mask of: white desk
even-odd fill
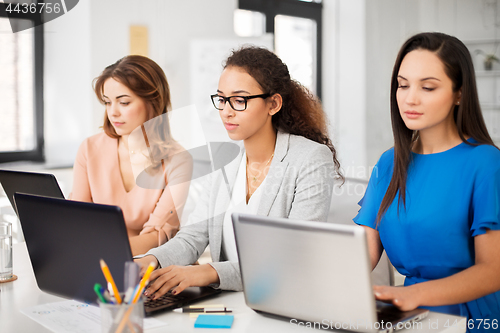
[[[14,274],[18,275],[18,280],[12,282],[0,284],[0,332],[4,333],[33,332],[51,332],[44,327],[21,313],[20,310],[41,304],[66,300],[43,292],[37,287],[25,243],[14,244]],[[258,332],[262,333],[271,332],[316,332],[310,328],[302,327],[291,324],[285,320],[269,318],[258,314],[245,305],[243,292],[227,292],[205,302],[210,303],[222,303],[229,307],[233,308],[235,317],[231,332]],[[466,331],[460,327],[465,327],[465,318],[442,314],[432,312],[422,323],[422,329],[401,330],[400,333],[420,332],[445,332],[449,333]],[[230,332],[226,329],[194,329],[194,319],[187,315],[168,311],[155,316],[159,320],[166,322],[170,325],[149,331],[147,333],[166,332]],[[460,325],[453,327],[444,327],[447,320],[451,325],[457,318]],[[429,329],[429,322],[438,324],[438,329]]]

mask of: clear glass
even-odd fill
[[[275,16],[275,52],[283,61],[288,67],[291,76],[310,90],[316,95],[316,86],[316,22],[310,19],[281,15]]]
[[[142,296],[135,304],[111,304],[98,301],[101,311],[101,323],[102,333],[120,332],[127,333],[135,332],[136,333],[143,333],[144,305]]]
[[[13,267],[12,244],[12,227],[11,223],[7,222],[0,222],[0,281],[3,281],[11,279],[13,275]]]
[[[0,81],[0,152],[27,151],[32,150],[36,147],[35,138],[35,122],[33,89],[34,87],[34,68],[33,63],[34,41],[33,28],[13,34],[8,18],[0,18],[0,43],[1,47],[0,58],[0,66],[1,70]],[[24,20],[13,20],[13,24],[31,22]]]
[[[20,223],[15,212],[13,207],[8,199],[2,186],[0,184],[0,223],[2,221],[11,223],[12,227],[12,243],[15,244],[24,241],[20,226]]]

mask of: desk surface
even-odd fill
[[[7,283],[0,283],[0,332],[4,333],[31,332],[51,332],[44,327],[21,313],[20,310],[41,304],[66,300],[40,291],[35,280],[25,243],[14,244],[14,274],[18,275],[18,280]],[[222,303],[229,307],[233,308],[235,317],[231,332],[257,332],[261,333],[272,332],[315,332],[310,328],[296,326],[286,320],[276,319],[260,315],[245,305],[243,292],[226,292],[207,302],[216,303]],[[444,332],[448,333],[457,332],[465,332],[465,318],[431,312],[427,319],[423,320],[421,329],[400,330],[401,333],[420,332]],[[181,314],[168,311],[155,316],[159,320],[166,322],[168,326],[146,331],[150,333],[163,332],[167,331],[176,332],[229,332],[225,329],[194,329],[194,319],[187,314]],[[459,325],[445,328],[446,322],[452,324],[457,318]],[[431,322],[433,324],[432,329],[428,328]]]

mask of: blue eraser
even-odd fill
[[[197,318],[194,325],[195,328],[231,328],[234,319],[234,315],[216,315],[200,314]]]

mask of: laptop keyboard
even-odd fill
[[[150,297],[146,297],[144,304],[145,307],[150,309],[155,310],[172,306],[173,304],[177,304],[181,301],[185,299],[186,298],[180,295],[175,296],[170,293],[172,292],[168,292],[159,298],[155,300],[154,300]]]
[[[382,308],[377,308],[377,318],[380,323],[382,320],[387,323],[388,322],[395,322],[399,321],[405,317],[404,313],[394,308],[384,307]]]
[[[221,290],[217,289],[213,289],[209,287],[189,287],[179,294],[173,295],[170,291],[157,299],[153,300],[151,297],[145,296],[144,301],[145,314],[148,316],[158,312],[159,311],[173,310],[173,309],[182,307],[187,305],[216,295],[221,293]]]

